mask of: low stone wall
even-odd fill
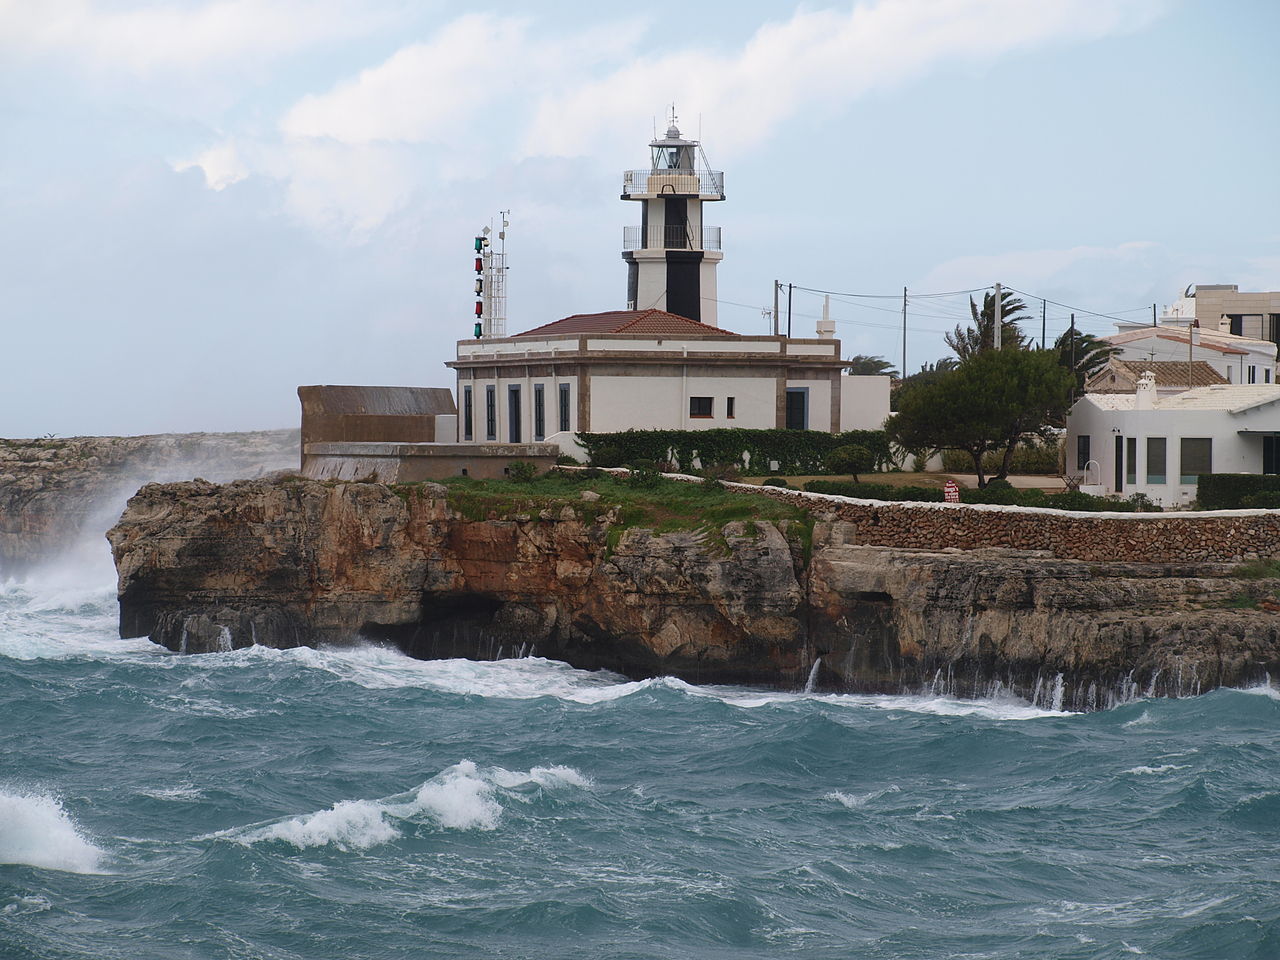
[[[991,547],[1045,552],[1057,558],[1089,561],[1153,563],[1232,562],[1280,556],[1280,510],[1240,510],[1185,513],[1094,513],[991,505],[870,501],[756,485],[728,484],[735,489],[765,494],[849,524],[846,543],[854,544],[935,550],[954,548],[968,550]]]

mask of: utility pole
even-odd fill
[[[993,346],[996,351],[1001,350],[1002,332],[1002,297],[1001,284],[997,282],[994,286],[994,301],[993,316],[994,320],[993,329]]]
[[[1074,403],[1076,384],[1078,379],[1076,369],[1076,341],[1074,311],[1070,316],[1071,371],[1073,378],[1073,384],[1071,392],[1071,402]]]
[[[787,306],[788,311],[787,334],[789,340],[792,335],[792,297],[794,285],[789,282],[787,286],[788,291]]]
[[[1042,298],[1042,328],[1041,349],[1044,350],[1046,346],[1046,301]]]
[[[908,375],[907,370],[907,287],[904,285],[902,310],[903,326],[902,363],[900,373],[900,379],[905,380]]]
[[[779,311],[779,290],[781,285],[779,281],[775,280],[773,292],[773,335],[778,337],[780,316]]]

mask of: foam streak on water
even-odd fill
[[[636,681],[539,658],[421,662],[380,647],[233,651],[181,658],[146,642],[114,640],[115,608],[110,589],[66,583],[0,587],[0,956],[77,958],[266,957],[817,957],[917,958],[1270,957],[1280,955],[1280,767],[1280,700],[1270,686],[1175,701],[1144,699],[1088,715],[1061,712],[1060,677],[1044,676],[1033,705],[1011,697],[865,696],[693,686],[670,678]]]

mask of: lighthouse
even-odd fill
[[[723,171],[709,170],[699,142],[683,138],[673,115],[665,136],[650,142],[651,163],[649,168],[624,172],[622,199],[641,203],[641,225],[625,227],[623,257],[628,269],[627,306],[629,310],[659,309],[717,327],[716,265],[722,260],[720,227],[704,223],[703,203],[724,200]]]

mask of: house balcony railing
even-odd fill
[[[623,196],[641,195],[670,196],[710,196],[724,198],[724,172],[714,170],[653,170],[643,169],[624,171]]]
[[[623,250],[630,251],[649,249],[675,249],[720,251],[721,247],[721,226],[703,226],[700,232],[685,226],[671,226],[624,226]]]

